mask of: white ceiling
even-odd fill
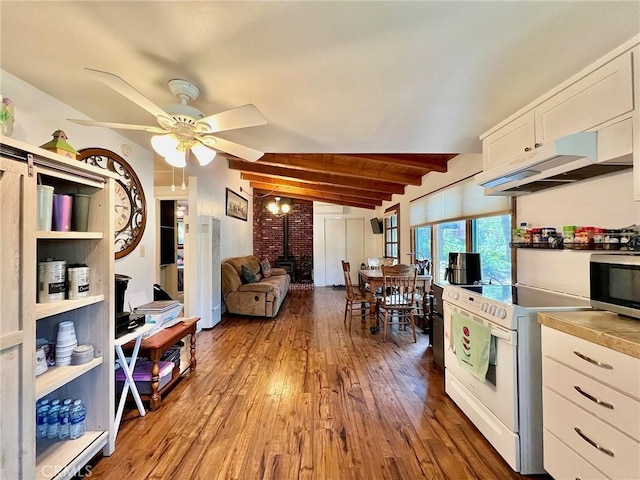
[[[2,68],[99,121],[154,125],[154,117],[85,73],[84,66],[118,74],[159,106],[175,102],[165,83],[172,78],[184,78],[198,85],[203,93],[193,104],[207,115],[253,102],[267,118],[269,125],[228,132],[219,136],[271,153],[411,153],[480,152],[479,135],[535,98],[640,32],[640,1],[463,2],[448,1],[410,2],[130,2],[124,1],[14,2],[0,1]],[[149,133],[120,131],[141,145],[149,145]]]

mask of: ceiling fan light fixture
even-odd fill
[[[184,149],[179,149],[164,155],[165,161],[170,165],[178,168],[182,168],[186,167],[186,155]]]
[[[197,142],[191,146],[191,150],[197,159],[200,165],[204,167],[210,163],[214,159],[216,155],[216,151]]]
[[[180,143],[179,139],[172,134],[166,134],[164,135],[156,135],[152,137],[151,142],[153,149],[160,155],[164,157],[171,154],[171,153],[176,152]]]

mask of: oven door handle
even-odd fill
[[[496,328],[491,328],[491,335],[497,338],[499,338],[507,341],[511,341],[511,332],[507,332],[500,330]]]

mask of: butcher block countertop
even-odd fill
[[[574,311],[570,312],[538,312],[538,321],[543,325],[566,333],[631,356],[640,359],[640,321],[627,317],[620,316],[610,312],[600,311]]]

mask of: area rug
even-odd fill
[[[289,286],[289,290],[313,290],[314,288],[314,284],[312,283],[291,283]]]

